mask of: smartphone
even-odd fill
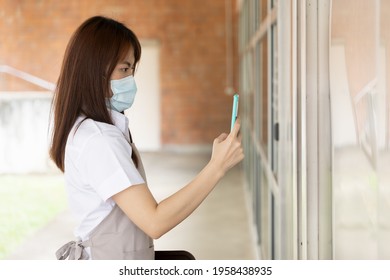
[[[239,100],[239,96],[237,93],[235,95],[234,93],[233,100],[232,115],[231,120],[231,131],[233,130],[234,124],[238,116],[238,108]]]

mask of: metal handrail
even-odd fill
[[[55,84],[47,81],[35,76],[23,71],[19,70],[7,65],[0,65],[0,73],[6,73],[26,81],[36,85],[40,87],[53,92],[56,86]]]
[[[375,169],[377,166],[378,155],[377,146],[377,130],[374,109],[374,103],[373,99],[376,92],[377,78],[375,78],[361,89],[358,94],[354,98],[354,106],[358,138],[361,146]],[[361,114],[364,112],[359,112],[358,108],[358,104],[364,101],[366,105],[365,110],[366,118],[364,119],[365,123],[361,124],[361,118],[359,117],[359,113]],[[369,132],[367,130],[366,125],[368,125]]]
[[[376,87],[377,83],[377,78],[375,78],[371,81],[359,91],[359,93],[355,95],[354,100],[355,104],[356,104],[366,95],[370,93],[371,93],[372,89]]]

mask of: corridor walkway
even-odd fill
[[[256,258],[251,222],[248,213],[248,205],[242,172],[240,165],[229,172],[205,201],[188,219],[159,239],[154,242],[156,250],[182,249],[190,251],[198,259],[239,259],[243,260]],[[174,192],[194,178],[210,158],[208,154],[160,152],[158,153],[142,153],[144,163],[150,188],[157,201],[161,200]],[[15,251],[5,259],[38,259],[49,260],[55,258],[54,254],[56,249],[65,243],[73,239],[72,231],[74,226],[74,222],[68,210],[60,214],[51,222],[26,241]]]

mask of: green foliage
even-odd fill
[[[66,208],[66,198],[63,177],[61,174],[53,174],[49,175],[0,175],[0,259],[4,259],[8,254],[36,231],[44,226],[60,212]]]

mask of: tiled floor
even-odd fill
[[[189,250],[198,259],[256,259],[255,247],[252,235],[252,226],[248,217],[246,197],[242,171],[240,167],[236,167],[226,175],[198,209],[187,219],[175,228],[159,239],[155,241],[156,250],[179,249]],[[162,153],[143,153],[142,155],[148,179],[148,183],[154,196],[159,201],[177,190],[192,180],[207,162],[209,158],[208,154],[197,154],[189,153],[185,154],[161,152]],[[67,210],[27,241],[6,259],[54,259],[54,252],[60,246],[73,239],[72,230],[75,223]]]

